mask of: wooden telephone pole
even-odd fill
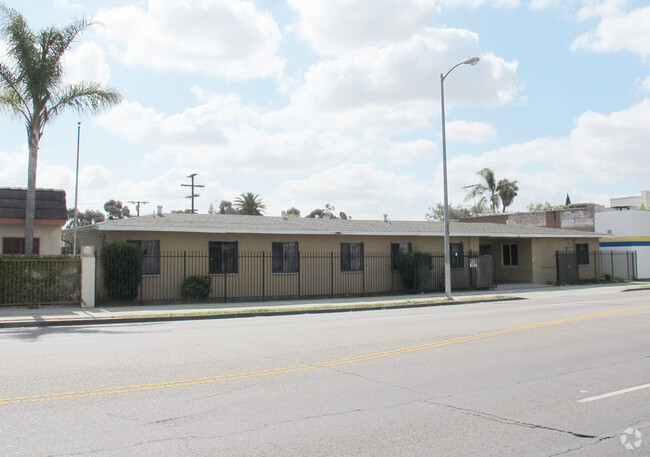
[[[197,210],[195,210],[194,200],[195,198],[200,196],[201,195],[195,193],[195,188],[202,188],[205,186],[196,184],[194,179],[197,174],[199,173],[194,173],[186,177],[191,179],[191,184],[181,184],[181,187],[191,187],[191,195],[185,197],[192,200],[191,207],[191,213],[195,213]]]

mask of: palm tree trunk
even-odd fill
[[[40,136],[40,132],[37,125],[29,125],[28,130],[29,158],[28,161],[28,180],[26,201],[25,222],[25,254],[33,254],[35,215],[35,201],[36,179],[37,162]]]

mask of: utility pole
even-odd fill
[[[151,203],[147,201],[130,201],[127,203],[131,203],[135,205],[138,218],[140,215],[140,211],[139,213],[140,207],[141,205],[145,205],[149,203]]]
[[[195,208],[194,201],[195,198],[200,196],[201,195],[195,193],[195,188],[203,188],[204,186],[205,185],[201,185],[195,184],[194,178],[199,173],[194,173],[186,177],[191,179],[191,184],[181,184],[181,187],[191,187],[191,195],[187,196],[186,197],[186,198],[190,198],[192,200],[191,207],[191,213],[195,213],[196,212]]]

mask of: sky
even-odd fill
[[[423,220],[430,207],[443,202],[440,76],[470,56],[481,58],[477,66],[459,65],[444,80],[449,204],[471,206],[466,187],[481,182],[476,172],[488,166],[498,179],[516,180],[520,191],[508,211],[524,211],[530,203],[564,204],[567,193],[573,203],[591,202],[609,206],[609,197],[635,195],[650,187],[650,7],[646,0],[343,0],[11,0],[4,3],[24,14],[33,30],[64,25],[84,16],[97,23],[74,43],[65,58],[66,81],[96,81],[122,92],[122,103],[95,115],[67,113],[48,123],[40,145],[36,187],[66,190],[68,207],[74,207],[77,139],[79,143],[78,209],[101,209],[108,199],[121,200],[135,214],[134,202],[141,201],[140,214],[152,214],[160,204],[166,212],[191,208],[189,175],[196,173],[195,207],[202,213],[247,191],[258,194],[272,217],[294,206],[304,215],[328,204],[356,219]],[[0,187],[26,187],[28,155],[24,121],[0,114]]]

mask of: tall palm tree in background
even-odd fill
[[[263,215],[266,206],[259,197],[259,195],[251,192],[243,193],[238,197],[234,200],[234,206],[237,210],[238,214],[247,215]]]
[[[507,207],[511,205],[514,199],[517,195],[519,189],[516,180],[510,181],[504,178],[498,181],[496,189],[501,201],[503,209],[503,212],[505,212]]]
[[[475,185],[472,190],[467,195],[465,199],[466,200],[479,197],[479,201],[476,205],[479,207],[483,207],[487,199],[491,213],[497,213],[499,205],[499,196],[497,193],[497,185],[493,171],[489,168],[485,168],[476,173],[483,179],[483,182]]]
[[[53,26],[36,32],[30,29],[25,18],[18,12],[0,2],[0,12],[2,19],[0,31],[6,45],[7,53],[0,62],[0,106],[11,114],[21,118],[25,121],[28,138],[29,153],[25,227],[25,253],[30,255],[33,251],[36,175],[39,144],[47,122],[68,109],[80,112],[86,110],[94,112],[118,103],[122,96],[114,89],[102,87],[99,83],[89,82],[81,82],[73,84],[65,84],[62,58],[77,36],[94,25],[83,18],[60,29]]]

